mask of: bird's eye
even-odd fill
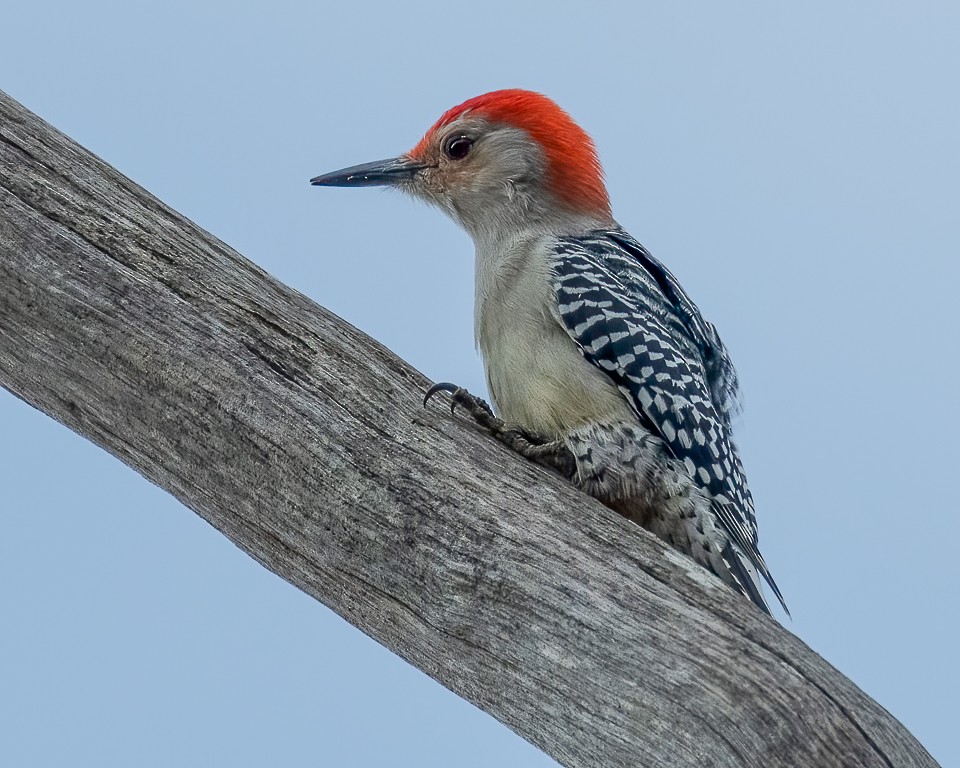
[[[467,156],[474,142],[470,137],[460,135],[450,138],[445,144],[445,152],[448,157],[454,160],[460,160]]]

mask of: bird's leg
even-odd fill
[[[576,463],[573,455],[562,440],[549,440],[543,436],[517,425],[509,425],[495,415],[487,402],[473,395],[464,388],[448,383],[439,383],[432,386],[427,392],[424,399],[424,407],[433,395],[441,391],[448,392],[451,396],[451,414],[459,406],[468,413],[475,423],[505,445],[526,458],[548,468],[552,469],[568,479],[572,479],[576,472]]]

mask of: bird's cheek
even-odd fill
[[[439,169],[430,168],[423,171],[418,181],[426,194],[430,196],[435,197],[447,194],[447,187],[445,175],[439,171]]]
[[[418,180],[414,194],[422,200],[441,209],[449,215],[456,215],[451,198],[442,178],[434,173],[423,177]]]

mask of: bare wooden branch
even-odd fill
[[[165,488],[267,568],[321,601],[372,637],[568,766],[857,766],[935,766],[934,760],[897,721],[790,633],[682,556],[549,473],[524,462],[440,408],[421,409],[425,378],[374,341],[268,275],[0,93],[0,383]]]

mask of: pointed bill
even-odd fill
[[[399,157],[357,165],[311,178],[311,185],[326,186],[350,187],[359,186],[388,186],[412,180],[418,171],[426,166],[405,156]]]

